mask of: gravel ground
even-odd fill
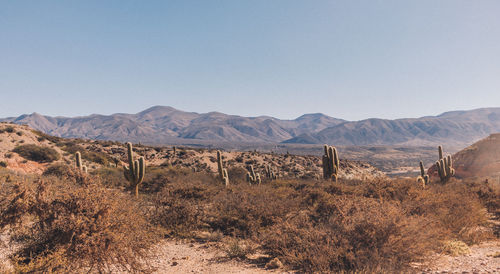
[[[437,255],[431,258],[427,266],[419,268],[425,273],[500,273],[500,242],[499,240],[482,243],[482,244],[470,247],[470,253],[466,255],[462,255],[454,257],[447,255]]]

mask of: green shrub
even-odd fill
[[[34,161],[42,163],[55,161],[59,159],[60,157],[59,153],[55,149],[48,147],[43,146],[39,146],[32,144],[25,145],[20,145],[11,151],[18,154],[24,158],[28,160]]]
[[[55,161],[59,159],[61,155],[57,151],[52,148],[39,146],[32,144],[28,144],[26,145],[22,145],[17,147],[12,151],[17,153],[25,159],[41,163],[46,163]]]
[[[0,161],[0,167],[6,168],[8,166],[7,162],[3,161]]]

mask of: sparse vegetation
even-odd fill
[[[500,187],[482,179],[449,179],[446,184],[430,184],[421,163],[421,180],[377,177],[347,179],[343,174],[333,183],[331,179],[342,166],[341,172],[356,172],[362,165],[353,165],[347,161],[340,162],[332,149],[327,148],[323,163],[325,176],[321,176],[321,159],[312,157],[261,155],[255,152],[226,155],[225,162],[220,151],[210,159],[197,159],[187,163],[180,158],[189,159],[195,151],[186,148],[178,150],[175,158],[170,151],[145,173],[140,167],[160,150],[142,146],[136,149],[142,160],[134,160],[132,145],[127,146],[128,166],[124,169],[93,164],[88,174],[82,171],[84,155],[90,152],[108,159],[124,159],[124,149],[111,142],[106,150],[96,142],[83,144],[62,139],[53,144],[66,152],[63,164],[58,162],[47,167],[41,176],[21,179],[4,169],[0,173],[0,227],[9,228],[11,239],[20,247],[11,259],[17,272],[115,271],[146,271],[147,253],[157,236],[195,239],[201,233],[220,244],[227,257],[244,259],[254,252],[265,253],[274,263],[264,261],[261,265],[276,265],[302,272],[376,271],[405,272],[411,263],[422,260],[430,253],[462,254],[468,246],[493,238],[494,231],[487,223],[489,213],[498,213],[500,206]],[[42,146],[18,146],[14,151],[24,158],[41,162],[54,161]],[[271,166],[270,162],[286,176],[278,176]],[[248,172],[243,165],[248,161],[254,164]],[[259,184],[258,171],[266,173]],[[172,165],[159,166],[165,160],[172,161]],[[112,151],[119,155],[106,155],[103,151]],[[142,195],[137,196],[139,183]]]
[[[241,240],[250,240],[258,244],[267,253],[294,269],[306,271],[330,271],[380,269],[402,270],[411,262],[421,259],[432,251],[441,252],[447,242],[456,239],[470,244],[480,242],[491,237],[491,231],[476,229],[486,225],[486,212],[478,195],[470,193],[462,183],[456,182],[445,185],[436,185],[423,189],[412,180],[402,180],[342,181],[335,185],[313,180],[279,180],[274,183],[253,186],[243,183],[236,183],[227,188],[220,185],[215,181],[205,181],[190,173],[183,176],[169,178],[156,203],[156,220],[168,220],[168,223],[156,223],[179,235],[188,235],[193,231],[207,229],[207,225],[211,231],[222,231],[225,235]]]

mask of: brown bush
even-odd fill
[[[430,220],[423,218],[407,218],[402,210],[398,207],[397,203],[383,202],[371,198],[340,196],[324,194],[322,198],[318,199],[311,208],[294,213],[284,221],[270,228],[263,238],[263,246],[271,255],[279,257],[281,261],[295,268],[309,272],[319,271],[324,272],[345,270],[390,269],[399,269],[405,266],[410,262],[423,256],[436,248],[442,235],[434,226]]]
[[[163,173],[157,169],[149,184],[156,183],[163,186],[161,190],[154,195],[152,200],[153,204],[153,212],[151,220],[154,224],[158,225],[172,233],[179,236],[191,236],[194,230],[204,228],[206,220],[206,206],[217,192],[224,187],[214,177],[204,173],[192,173],[185,169],[164,169]],[[171,177],[166,177],[165,173],[172,175]],[[150,186],[145,188],[152,189]]]
[[[102,188],[97,184],[91,184],[84,186],[74,185],[65,181],[55,181],[49,183],[45,181],[28,182],[6,185],[2,186],[9,188],[11,194],[1,199],[0,207],[1,211],[0,220],[0,226],[12,225],[14,234],[12,240],[19,244],[20,248],[14,255],[13,259],[18,272],[61,272],[88,271],[109,272],[119,270],[138,272],[148,270],[142,263],[146,256],[147,249],[153,242],[152,230],[144,218],[136,203],[123,194]]]
[[[96,170],[91,173],[93,174],[101,179],[102,184],[107,187],[116,188],[124,188],[128,187],[130,183],[125,179],[123,173],[123,169],[121,168],[104,167]]]
[[[471,192],[471,188],[459,182],[442,185],[432,185],[424,189],[413,180],[392,179],[360,180],[344,180],[338,183],[326,181],[295,179],[279,180],[266,184],[249,186],[240,170],[231,170],[231,183],[229,187],[222,186],[219,181],[205,174],[194,175],[187,170],[183,173],[158,170],[149,184],[164,185],[156,198],[155,223],[174,231],[181,236],[198,229],[207,229],[235,237],[235,241],[248,240],[260,244],[264,251],[295,269],[308,272],[355,271],[403,271],[413,261],[419,260],[432,251],[440,252],[444,243],[455,239],[470,243],[482,241],[489,234],[484,231],[485,211],[477,192],[486,193],[486,189],[477,187]]]
[[[268,185],[250,186],[247,184],[242,184],[221,190],[213,199],[210,209],[207,213],[210,217],[210,225],[212,229],[217,230],[229,235],[245,238],[253,237],[256,238],[262,230],[282,221],[283,218],[290,212],[298,209],[299,202],[293,198],[293,190],[285,188],[274,188]]]
[[[77,170],[74,168],[68,165],[60,163],[56,163],[49,166],[47,168],[43,173],[42,175],[45,176],[54,176],[67,179],[68,178],[73,178],[76,176]]]

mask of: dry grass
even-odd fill
[[[96,183],[89,183],[83,186],[60,180],[35,180],[3,185],[2,193],[8,195],[2,197],[0,207],[1,211],[0,224],[2,228],[9,226],[12,231],[12,240],[21,246],[13,256],[12,260],[18,272],[71,272],[79,270],[92,270],[100,272],[108,272],[118,269],[135,272],[148,271],[147,267],[144,263],[148,249],[154,239],[151,227],[143,216],[137,203],[127,195],[104,188]]]
[[[381,179],[366,181],[345,181],[338,183],[310,180],[280,180],[258,186],[251,186],[237,180],[227,188],[208,175],[185,172],[182,176],[154,177],[164,182],[149,182],[164,186],[155,202],[157,218],[156,224],[164,226],[178,235],[185,235],[198,230],[219,231],[238,240],[249,240],[259,245],[263,251],[285,263],[288,267],[308,272],[319,271],[402,270],[411,262],[421,259],[432,251],[441,252],[446,241],[459,240],[470,244],[483,241],[492,236],[491,231],[486,228],[487,212],[484,205],[487,201],[481,198],[477,193],[469,190],[478,187],[474,181],[466,185],[462,182],[433,186],[423,189],[412,180],[400,180]],[[488,195],[492,194],[487,189],[481,188]]]
[[[430,253],[446,250],[446,243],[461,241],[467,244],[478,243],[493,236],[486,226],[488,207],[494,208],[499,198],[494,190],[482,182],[457,181],[444,185],[432,185],[424,190],[412,180],[388,179],[341,181],[337,183],[311,179],[283,179],[251,186],[238,177],[242,170],[230,169],[231,184],[227,188],[212,174],[191,171],[184,168],[149,168],[141,189],[141,202],[137,203],[127,191],[127,184],[120,169],[112,168],[101,169],[80,179],[81,172],[73,176],[74,169],[55,165],[42,182],[31,182],[4,184],[2,192],[12,194],[1,199],[1,225],[17,225],[16,239],[23,247],[15,260],[20,271],[35,270],[62,271],[74,268],[93,268],[107,272],[117,266],[130,270],[143,270],[141,263],[150,244],[149,224],[161,229],[165,236],[194,237],[201,231],[210,234],[225,235],[216,239],[232,239],[224,245],[227,256],[242,258],[258,249],[283,263],[286,267],[308,272],[371,271],[406,271],[409,263],[420,260]],[[24,222],[29,215],[31,222]]]

